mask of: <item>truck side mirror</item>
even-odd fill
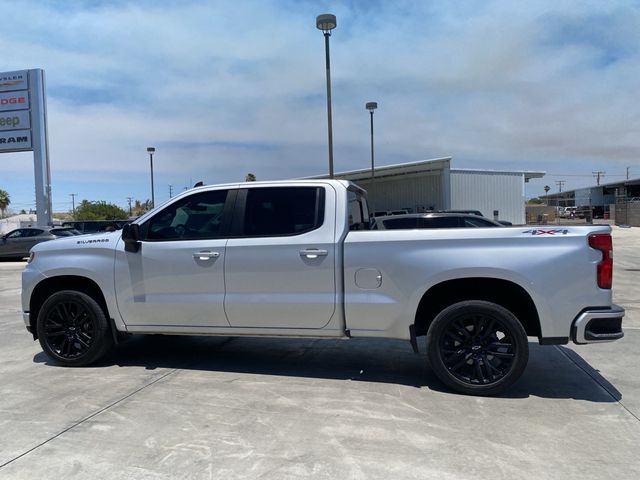
[[[128,252],[138,252],[140,245],[140,234],[139,225],[135,224],[126,224],[123,228],[122,234],[122,238],[125,244],[125,250]]]

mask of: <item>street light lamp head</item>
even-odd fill
[[[376,109],[377,109],[378,105],[377,102],[367,102],[366,105],[365,104],[367,110],[372,111]]]
[[[156,147],[147,147],[147,152],[150,153],[154,153],[156,149],[154,148]]]
[[[320,30],[322,30],[324,34],[330,35],[331,30],[335,29],[337,25],[336,15],[331,14],[323,14],[317,16],[316,21],[316,27]]]

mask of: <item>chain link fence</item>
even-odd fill
[[[615,224],[618,225],[632,226],[636,227],[640,226],[640,197],[631,197],[628,193],[625,187],[618,189],[616,194],[615,213]]]

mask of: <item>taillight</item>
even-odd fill
[[[602,259],[597,266],[597,283],[599,288],[606,289],[612,289],[613,263],[613,253],[612,238],[610,234],[593,234],[588,237],[589,245],[593,248],[602,252]]]

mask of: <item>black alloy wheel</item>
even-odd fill
[[[513,314],[499,305],[484,301],[465,301],[447,307],[434,320],[427,335],[428,356],[431,366],[438,377],[451,388],[462,393],[476,395],[494,395],[502,392],[520,377],[528,361],[528,343],[526,334],[521,324]]]
[[[93,298],[82,292],[67,290],[54,293],[45,301],[40,310],[37,321],[38,338],[45,353],[59,364],[70,366],[83,366],[91,364],[104,355],[111,346],[113,342],[106,317],[102,309]]]

